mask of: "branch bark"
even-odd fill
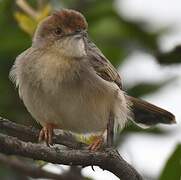
[[[21,140],[11,136],[3,135],[5,134],[0,134],[0,152],[9,155],[17,155],[38,160],[43,160],[51,163],[58,164],[70,165],[86,167],[87,166],[94,166],[92,165],[98,166],[104,170],[108,170],[114,174],[122,180],[141,180],[142,178],[136,170],[123,159],[115,149],[111,148],[107,148],[103,151],[99,152],[92,152],[88,150],[82,150],[70,149],[66,150],[60,149],[56,147],[47,147],[41,144],[37,144],[29,142],[25,142]],[[21,137],[24,136],[26,140],[34,138],[32,139],[36,140],[34,136],[38,137],[38,130],[34,129],[30,129],[26,127],[28,131],[25,132],[21,129],[23,125],[17,125],[7,120],[1,118],[0,123],[0,128],[8,129],[8,131],[18,136],[20,135],[17,134],[21,132]],[[63,145],[71,144],[70,146],[72,147],[71,143],[64,142]],[[34,132],[36,134],[30,134]],[[61,138],[63,139],[63,134]],[[56,136],[55,139],[59,137]],[[74,144],[77,141],[75,140]],[[18,128],[18,133],[17,133]]]
[[[45,171],[38,167],[21,161],[17,159],[11,158],[11,159],[7,156],[3,154],[0,153],[0,163],[13,169],[27,176],[27,175],[33,178],[48,178],[58,180],[66,180],[60,175]]]
[[[17,137],[21,140],[28,142],[38,142],[38,138],[40,130],[33,127],[28,127],[23,125],[17,124],[11,121],[4,118],[0,117],[0,133],[2,129],[3,133],[5,133],[11,136]],[[60,144],[68,147],[74,149],[82,149],[87,147],[87,145],[81,142],[78,142],[74,136],[69,133],[62,133],[64,134],[55,135],[53,138],[53,143],[56,144]],[[23,137],[22,135],[23,133]]]

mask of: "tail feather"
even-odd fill
[[[175,116],[171,113],[161,108],[147,102],[140,99],[135,98],[130,96],[127,96],[127,98],[132,104],[132,109],[134,116],[133,121],[138,124],[142,124],[147,126],[151,126],[155,125],[159,123],[168,124],[172,124],[176,123]]]

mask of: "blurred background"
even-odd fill
[[[144,130],[137,127],[131,124],[121,133],[117,136],[116,145],[121,155],[141,173],[146,180],[180,180],[181,178],[181,109],[181,0],[103,0],[19,0],[15,1],[9,0],[0,0],[0,116],[22,124],[36,126],[36,123],[27,112],[19,98],[13,84],[9,81],[8,77],[9,71],[17,55],[27,48],[31,46],[31,38],[38,22],[54,10],[62,8],[70,8],[77,9],[85,15],[89,24],[89,31],[90,37],[119,71],[123,80],[124,89],[132,96],[139,97],[168,110],[176,115],[177,124],[170,126],[162,125]],[[82,169],[82,176],[97,180],[118,180],[115,176],[110,173],[97,168],[93,171],[89,167]],[[9,168],[0,165],[0,179],[5,180],[27,179],[27,178]],[[67,171],[68,167],[47,164],[42,168],[58,173]]]

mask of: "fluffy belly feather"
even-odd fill
[[[21,92],[24,103],[28,110],[32,115],[42,126],[48,123],[53,123],[57,125],[60,129],[68,130],[79,133],[91,132],[95,132],[102,131],[106,129],[106,125],[108,121],[110,111],[114,108],[114,101],[116,101],[115,93],[115,89],[113,87],[112,89],[102,82],[99,83],[100,79],[97,79],[96,87],[94,81],[86,81],[74,86],[72,84],[71,88],[65,87],[61,84],[55,89],[48,91],[42,90],[41,87],[34,87],[29,84],[23,87],[23,91]]]
[[[127,102],[126,102],[124,94],[118,87],[115,83],[106,81],[99,77],[95,72],[90,69],[85,69],[90,66],[85,65],[79,69],[81,70],[78,74],[77,78],[76,74],[69,76],[72,77],[76,77],[76,78],[74,79],[68,78],[69,74],[63,74],[62,70],[60,65],[57,69],[53,66],[49,72],[46,68],[48,65],[45,66],[46,59],[44,59],[44,64],[40,63],[41,67],[41,71],[35,71],[40,73],[38,74],[35,73],[23,75],[24,79],[19,79],[19,89],[21,97],[27,109],[36,120],[38,122],[43,126],[47,123],[54,123],[59,128],[64,130],[68,130],[79,133],[83,133],[96,132],[105,130],[108,120],[110,112],[111,110],[114,114],[115,118],[115,122],[123,127],[126,123],[129,111]],[[61,78],[66,80],[65,82],[59,81]],[[77,70],[79,67],[72,66]],[[72,69],[68,72],[74,72]],[[67,78],[63,78],[64,75]],[[65,70],[65,64],[64,67]]]

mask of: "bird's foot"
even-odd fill
[[[88,149],[92,151],[97,151],[101,149],[104,143],[104,139],[102,135],[100,136],[95,137],[95,140],[89,145]]]
[[[53,130],[55,126],[54,124],[48,123],[41,129],[41,130],[39,134],[39,142],[44,140],[46,142],[47,146],[53,145],[53,138],[52,140],[53,137],[53,133],[54,135]]]

